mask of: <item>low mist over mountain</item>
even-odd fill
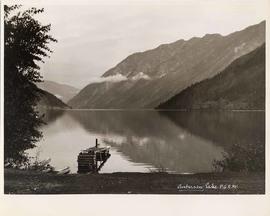
[[[42,90],[40,90],[40,99],[37,106],[37,109],[40,110],[43,108],[50,109],[62,109],[69,108],[69,106],[64,103],[59,99],[52,94],[46,91]]]
[[[217,34],[208,34],[201,38],[195,37],[187,41],[183,40],[179,40],[173,43],[162,45],[154,49],[139,53],[134,54],[129,56],[113,68],[104,73],[102,77],[104,82],[90,84],[83,89],[73,98],[67,103],[74,108],[153,108],[166,101],[186,88],[196,83],[214,76],[223,70],[237,58],[250,52],[260,46],[265,42],[265,22],[261,22],[260,24],[254,25],[240,31],[224,36]]]
[[[61,84],[53,81],[43,80],[45,81],[41,83],[37,83],[37,85],[39,88],[51,93],[61,100],[66,103],[67,102],[79,92],[79,89],[76,88],[66,84]]]
[[[162,104],[157,108],[168,109],[200,109],[204,108],[233,109],[258,109],[265,110],[265,45],[263,45],[250,53],[240,57],[219,74],[212,78],[208,79],[189,87],[163,104]]]

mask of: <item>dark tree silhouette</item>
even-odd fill
[[[13,6],[4,6],[4,144],[4,155],[5,159],[12,158],[20,161],[25,159],[24,150],[34,147],[36,142],[42,137],[42,133],[37,129],[43,122],[35,107],[39,99],[40,92],[34,83],[42,81],[42,76],[40,75],[38,62],[43,62],[43,57],[49,57],[49,53],[52,52],[48,46],[49,42],[57,42],[49,33],[51,26],[42,24],[34,18],[35,15],[43,12],[43,9],[31,8],[21,12],[19,5]]]

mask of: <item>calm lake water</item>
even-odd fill
[[[58,169],[69,166],[74,174],[77,172],[77,157],[80,151],[95,145],[95,139],[97,137],[101,146],[111,146],[110,152],[111,156],[102,168],[100,173],[122,172],[149,172],[155,169],[165,169],[170,172],[181,173],[187,173],[210,172],[214,171],[213,162],[216,160],[222,160],[224,156],[224,152],[230,152],[234,144],[238,144],[244,148],[250,144],[258,143],[264,146],[265,130],[265,112],[208,112],[204,111],[188,112],[182,112],[134,111],[104,111],[82,110],[66,110],[68,111],[51,110],[46,113],[46,117],[47,125],[42,127],[44,137],[37,145],[37,147],[27,151],[32,156],[37,156],[40,160],[51,158],[51,165]]]

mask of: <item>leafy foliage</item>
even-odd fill
[[[4,95],[5,99],[4,106],[4,110],[5,120],[4,118],[5,130],[4,136],[5,142],[5,158],[13,158],[19,160],[25,160],[24,150],[34,147],[36,142],[43,136],[38,128],[43,122],[35,108],[39,99],[40,91],[34,83],[42,81],[42,76],[40,75],[38,62],[43,62],[43,57],[49,57],[49,53],[52,52],[48,46],[49,42],[57,42],[49,33],[51,26],[42,24],[34,18],[34,15],[44,12],[42,9],[31,8],[22,12],[18,10],[22,7],[14,4],[14,6],[4,6],[4,54]]]
[[[237,144],[234,144],[230,150],[226,153],[224,153],[223,158],[222,160],[214,160],[213,164],[216,170],[228,171],[245,172],[252,172],[265,171],[265,151],[264,144],[259,142],[255,143],[253,143],[246,146],[242,146]]]

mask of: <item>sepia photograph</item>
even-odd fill
[[[209,194],[222,195],[229,194],[266,195],[266,46],[267,1],[232,1],[218,0],[192,1],[181,0],[173,2],[152,3],[123,1],[116,3],[107,2],[88,4],[54,4],[17,2],[2,4],[2,62],[3,144],[3,186],[5,195],[43,194],[47,195],[66,194],[115,194],[130,195],[134,194],[179,195]]]

